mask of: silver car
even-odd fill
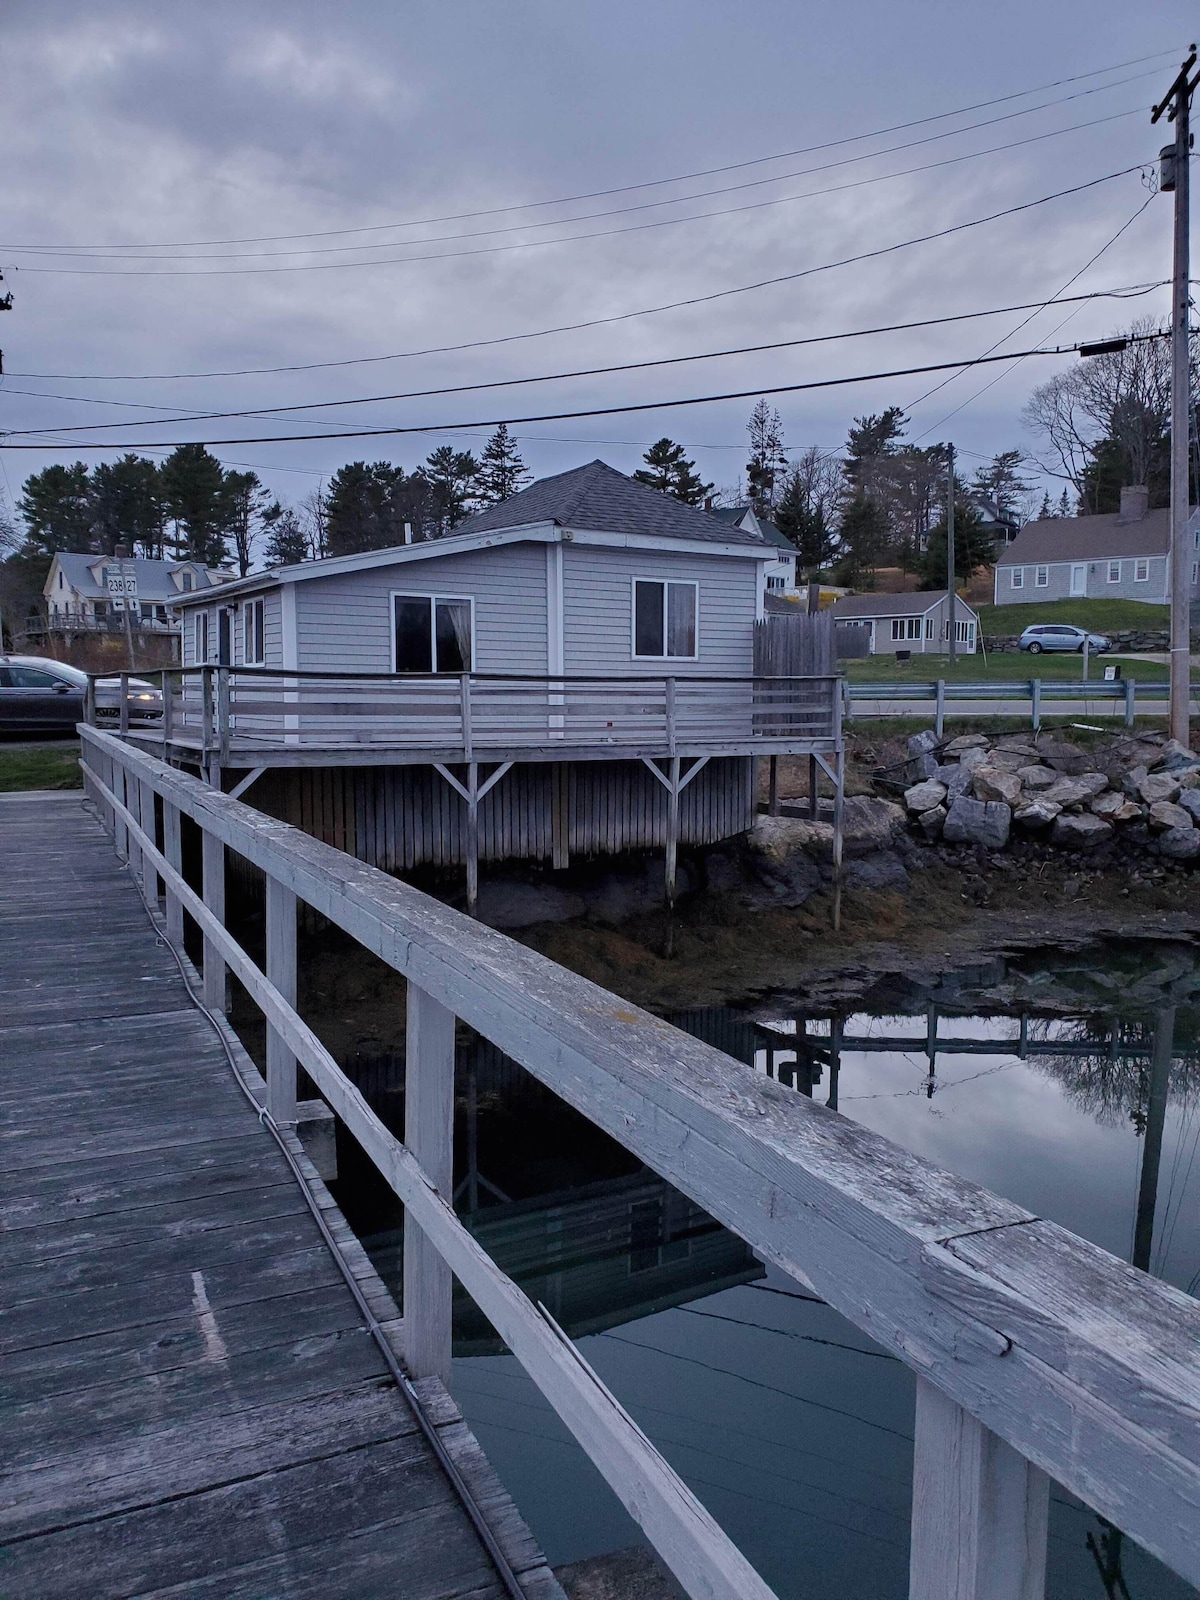
[[[1058,623],[1028,626],[1020,636],[1019,649],[1034,654],[1053,651],[1082,652],[1086,643],[1091,653],[1102,653],[1111,649],[1111,641],[1106,637],[1072,625]]]
[[[68,731],[84,719],[88,674],[70,665],[43,657],[19,655],[0,656],[0,732],[11,734],[41,734]],[[131,726],[161,721],[163,709],[161,689],[145,679],[131,676],[127,682],[128,719]],[[117,725],[120,716],[121,688],[120,677],[104,677],[95,680],[96,721],[101,725]]]

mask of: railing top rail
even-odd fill
[[[139,675],[163,671],[182,676],[199,676],[224,670],[237,677],[325,682],[355,681],[455,685],[464,677],[475,683],[531,684],[555,687],[566,684],[661,684],[672,679],[680,687],[698,684],[757,684],[769,682],[837,684],[842,674],[808,674],[790,675],[763,673],[705,675],[681,670],[677,672],[592,674],[460,673],[370,673],[347,671],[319,671],[263,666],[221,665],[210,663],[199,666],[170,666],[138,669]]]
[[[794,1275],[1018,1450],[1194,1583],[1200,1576],[1200,1304],[1015,1204],[923,1161],[511,940],[382,873],[179,772],[108,734],[84,728],[85,756],[107,756],[144,781],[209,833],[299,896],[516,1060],[783,1270]]]

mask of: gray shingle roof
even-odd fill
[[[467,519],[440,543],[449,544],[458,536],[501,530],[541,522],[552,522],[564,527],[597,532],[626,533],[726,544],[739,543],[761,546],[763,542],[759,537],[641,484],[597,459],[589,464],[539,481],[507,500]]]
[[[794,556],[795,546],[782,533],[774,522],[766,518],[755,515],[755,521],[765,541],[779,547]],[[753,509],[749,505],[740,504],[732,507],[715,508],[709,514],[727,523],[737,524]]]
[[[1027,524],[1013,541],[998,557],[996,565],[1004,567],[1029,564],[1165,555],[1169,544],[1169,510],[1159,509],[1146,512],[1140,519],[1123,521],[1117,513],[1036,520]]]
[[[197,576],[197,589],[216,586],[222,580],[194,562],[166,562],[137,558],[125,558],[123,564],[137,578],[138,598],[152,602],[163,602],[179,597],[181,592],[171,580],[171,574],[185,567],[193,567]],[[99,582],[91,569],[105,559],[95,555],[61,552],[56,559],[68,583],[85,599],[108,598],[101,565]]]
[[[835,621],[860,617],[890,617],[923,615],[946,599],[946,591],[915,591],[906,593],[882,594],[865,594],[843,597],[836,600],[832,608]],[[962,608],[965,617],[976,617],[976,611],[958,596],[955,608]]]

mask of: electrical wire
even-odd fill
[[[865,141],[966,114],[1067,85],[1174,55],[1175,51],[1160,52],[969,105],[864,133],[743,161],[658,179],[539,201],[518,203],[489,209],[343,229],[244,238],[166,242],[155,245],[143,242],[99,247],[113,249],[164,249],[197,248],[209,245],[284,242],[297,239],[334,237],[406,227],[426,226],[575,203],[710,177]],[[1018,114],[1028,114],[1153,75],[1157,69],[1043,103]],[[41,245],[12,248],[87,249],[88,245]]]
[[[754,354],[943,325],[1033,308],[1035,315],[1051,304],[1085,302],[1112,297],[1117,291],[1103,291],[1059,300],[1060,289],[1050,300],[844,332],[807,336],[768,343],[559,372],[410,391],[228,411],[188,412],[187,408],[50,393],[3,387],[0,394],[130,409],[169,411],[174,415],[160,419],[138,419],[146,426],[163,426],[178,422],[221,420],[249,417],[271,418],[299,412],[475,392],[645,370],[749,354]],[[128,426],[124,421],[21,430],[16,435],[65,431],[77,433],[110,430]],[[1136,291],[1142,295],[1164,285],[1158,284]],[[1135,298],[1134,294],[1122,290],[1119,298]],[[1009,339],[1019,328],[1004,337]]]
[[[1013,352],[1000,355],[947,362],[782,385],[757,385],[752,389],[554,413],[484,419],[463,422],[354,429],[337,434],[301,434],[210,439],[202,442],[209,446],[222,446],[271,443],[309,443],[329,439],[393,437],[432,433],[453,433],[469,429],[483,429],[548,421],[569,420],[670,409],[781,394],[814,391],[1012,360]],[[0,451],[61,452],[64,448],[132,451],[149,447],[140,442],[94,443],[90,441],[60,441],[56,443],[10,443],[17,434],[9,432],[0,442]],[[1077,345],[1048,348],[1036,348],[1020,353],[1022,358],[1066,354],[1079,350]],[[1162,335],[1142,335],[1133,343]],[[42,438],[45,430],[29,430]]]
[[[676,221],[697,219],[662,219],[651,223],[641,223],[625,229],[601,230],[557,239],[489,246],[460,251],[444,251],[420,256],[390,257],[369,261],[327,263],[320,262],[284,267],[186,269],[161,271],[139,268],[130,270],[45,267],[20,267],[21,272],[48,275],[127,277],[159,277],[256,275],[301,272],[320,272],[435,262],[575,243],[671,225]],[[1048,198],[1058,198],[1146,167],[1148,163],[1143,162]],[[703,217],[720,217],[759,208],[763,204],[777,204],[783,202],[771,201],[702,214]],[[808,198],[831,189],[790,198],[799,199]]]
[[[524,241],[518,248],[596,238],[726,216],[824,196],[962,163],[1142,114],[1141,106],[978,150],[795,195],[779,196],[738,206],[661,219],[633,227],[603,230],[553,239]],[[673,206],[814,175],[839,167],[860,163],[950,137],[955,134],[939,134],[919,140],[772,177],[680,197],[647,202],[543,222],[514,224],[499,228],[433,236],[408,242],[414,247],[555,228]],[[391,240],[372,244],[328,246],[298,250],[177,255],[117,254],[97,249],[24,247],[0,243],[0,251],[57,260],[149,261],[164,264],[193,261],[278,259],[282,257],[336,255],[398,248],[407,242]],[[963,134],[1025,113],[1013,113],[956,131]],[[362,261],[335,263],[339,265],[385,264]],[[411,260],[438,259],[415,256]]]

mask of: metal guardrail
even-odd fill
[[[937,728],[940,735],[947,705],[956,702],[996,701],[998,708],[1015,702],[1028,704],[1033,727],[1038,729],[1045,704],[1112,702],[1113,711],[1098,710],[1094,715],[1123,715],[1125,726],[1133,726],[1138,710],[1169,701],[1168,682],[1127,678],[1117,681],[1033,679],[1002,682],[988,681],[974,683],[942,680],[923,682],[845,682],[851,717],[856,703],[933,701]],[[1192,684],[1192,698],[1200,694],[1200,684]],[[881,710],[878,714],[895,716],[902,713]]]
[[[836,1308],[917,1374],[909,1600],[1043,1600],[1051,1477],[1194,1583],[1200,1571],[1200,1303],[999,1196],[938,1169],[528,949],[374,869],[89,726],[82,732],[84,784],[152,905],[163,885],[167,937],[181,948],[186,911],[203,935],[205,1003],[223,1010],[228,966],[266,1018],[268,1112],[277,1123],[294,1122],[298,1061],[406,1207],[403,1345],[414,1376],[446,1373],[451,1355],[451,1274],[467,1289],[694,1600],[772,1600],[770,1591],[548,1315],[524,1296],[458,1220],[451,1205],[455,1018],[461,1018],[774,1264]],[[296,903],[307,903],[407,978],[406,1138],[390,1133],[296,1011]],[[257,966],[224,927],[225,852],[254,864],[266,875],[266,970]],[[182,818],[202,836],[202,890],[184,878]]]

